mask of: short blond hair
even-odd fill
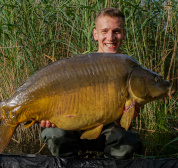
[[[105,8],[100,11],[99,12],[96,17],[95,20],[95,26],[96,26],[98,19],[103,16],[118,17],[120,18],[120,16],[123,20],[125,24],[125,17],[124,13],[120,10],[116,8],[112,7],[108,7],[106,8]]]

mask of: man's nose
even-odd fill
[[[111,31],[109,31],[108,34],[108,40],[112,41],[115,37],[113,32]]]

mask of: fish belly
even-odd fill
[[[73,91],[67,92],[62,93],[58,98],[58,103],[55,103],[53,109],[56,111],[52,114],[56,114],[55,115],[51,117],[50,121],[55,124],[60,128],[67,130],[82,130],[96,125],[97,124],[108,124],[121,117],[123,108],[124,107],[125,99],[121,99],[118,93],[118,89],[116,89],[116,85],[113,83],[109,83],[105,84],[100,84],[93,86],[84,87]]]

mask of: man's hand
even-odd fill
[[[56,126],[56,125],[52,123],[48,120],[42,120],[40,123],[41,127],[44,127],[49,128],[50,127],[55,128]]]

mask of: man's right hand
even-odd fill
[[[56,125],[52,123],[48,120],[42,120],[40,123],[41,127],[44,127],[49,128],[50,127],[55,128],[56,126]]]

